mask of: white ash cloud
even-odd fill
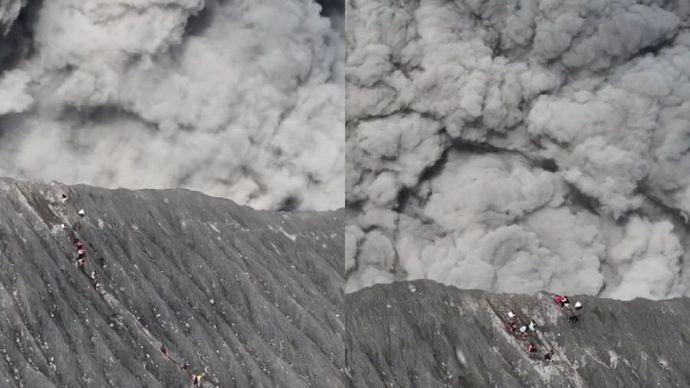
[[[347,291],[401,279],[427,278],[464,288],[530,293],[541,290],[599,295],[623,299],[638,297],[658,299],[690,294],[690,241],[686,231],[690,206],[690,31],[690,6],[680,1],[609,1],[579,0],[413,2],[361,0],[347,2],[347,172],[346,199],[353,223],[346,230]]]
[[[218,0],[101,0],[95,1],[57,0],[26,4],[27,16],[15,24],[28,35],[23,41],[27,54],[4,69],[0,77],[0,174],[22,178],[86,183],[109,187],[148,188],[185,187],[224,197],[258,208],[330,209],[344,206],[344,39],[331,18],[320,15],[321,7],[312,0],[252,0],[230,2]],[[7,5],[0,20],[8,18]]]

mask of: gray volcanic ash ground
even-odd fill
[[[625,302],[595,297],[576,297],[584,303],[578,324],[569,324],[566,314],[545,295],[533,296],[489,293],[473,290],[461,290],[426,280],[375,286],[346,295],[346,331],[350,388],[414,387],[443,388],[451,387],[476,388],[492,387],[511,388],[537,387],[558,388],[645,387],[684,388],[690,386],[690,371],[686,366],[690,351],[690,299],[684,298],[663,301],[637,300]],[[534,318],[537,330],[524,338],[506,331],[507,313],[512,309],[523,324]],[[526,348],[531,341],[537,348],[531,355]],[[553,349],[551,361],[544,360],[543,355]]]
[[[191,387],[190,372],[205,372],[203,387],[343,387],[345,377],[343,291],[343,211],[293,213],[257,211],[226,200],[184,190],[106,190],[87,186],[43,185],[0,178],[0,386],[42,388],[67,387]],[[77,251],[66,234],[73,227],[86,248],[86,272],[96,271],[99,288],[76,265]],[[165,345],[172,360],[161,354],[160,345]],[[179,365],[186,360],[191,368],[185,372]],[[63,192],[70,197],[65,205],[59,198]],[[87,212],[83,219],[76,215],[81,207]]]

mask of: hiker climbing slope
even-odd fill
[[[61,228],[65,232],[67,237],[76,251],[77,255],[77,264],[79,271],[87,277],[93,287],[114,312],[113,314],[118,317],[128,317],[124,322],[130,326],[130,330],[138,331],[142,333],[149,343],[159,342],[130,312],[126,310],[113,294],[111,294],[101,285],[99,274],[90,268],[87,268],[87,253],[86,242],[81,240],[77,232],[81,221],[77,220],[74,225],[70,225],[69,220],[60,224]],[[182,365],[176,360],[165,345],[161,343],[160,348],[161,353],[171,362],[181,369],[192,382],[194,386],[203,386],[202,379],[211,377],[210,383],[215,384],[219,384],[211,376],[207,377],[205,372],[199,372],[199,368],[194,374],[186,360]],[[105,267],[105,259],[101,256],[96,256],[98,264],[103,268]],[[86,211],[81,208],[77,213],[80,219],[86,218]],[[68,201],[67,197],[64,194],[61,198],[64,205]],[[88,244],[92,250],[94,245]]]

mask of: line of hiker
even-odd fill
[[[523,319],[522,321],[512,309],[507,312],[507,328],[515,337],[527,343],[527,352],[530,354],[537,354],[539,349],[535,343],[539,339],[538,331],[538,327],[534,319]],[[568,316],[568,322],[574,324],[580,321],[579,313],[583,306],[579,300],[572,307],[568,297],[563,295],[554,295],[553,300]],[[553,348],[542,355],[545,361],[550,362],[555,352]]]
[[[508,330],[517,338],[526,342],[530,336],[537,337],[537,323],[531,318],[528,323],[525,319],[521,324],[517,314],[510,309],[507,314],[508,318]],[[533,354],[537,352],[537,346],[531,338],[527,343],[527,353]]]
[[[170,355],[169,356],[167,348],[165,345],[161,345],[160,350],[163,355],[180,368],[187,373],[189,373],[189,369],[190,367],[187,361],[185,361],[181,364]],[[192,382],[194,386],[200,386],[202,379],[205,374],[200,372],[191,372]]]
[[[68,237],[75,248],[77,254],[76,259],[76,263],[79,270],[90,278],[92,282],[92,284],[97,290],[100,289],[100,284],[97,279],[97,275],[95,271],[93,271],[89,274],[87,274],[86,265],[87,254],[85,245],[79,238],[72,227],[67,231]],[[86,215],[85,209],[81,209],[77,212],[80,218],[84,218]],[[63,203],[67,203],[69,199],[66,194],[62,194],[61,199]],[[67,226],[63,223],[61,226],[63,230],[67,230]],[[103,260],[101,257],[101,264],[103,264]]]
[[[87,253],[85,245],[78,236],[74,229],[70,226],[69,231],[67,225],[63,223],[61,226],[63,230],[67,231],[68,237],[75,248],[77,254],[76,259],[76,263],[79,270],[90,279],[92,285],[98,293],[101,289],[101,284],[98,279],[98,275],[95,270],[87,273],[86,265]],[[185,361],[181,364],[168,354],[166,346],[162,345],[160,349],[162,354],[188,374],[190,374],[190,365]],[[192,383],[194,387],[201,386],[201,382],[205,374],[200,372],[191,372]],[[86,215],[85,209],[80,209],[77,213],[79,217],[83,219]],[[61,197],[62,204],[66,204],[69,200],[68,196],[63,193]],[[101,267],[105,267],[105,259],[100,256],[98,260]]]
[[[517,316],[512,310],[508,312],[509,322],[510,329],[513,334],[519,335],[523,338],[528,337],[530,333],[534,333],[536,330],[536,322],[533,320],[531,320],[527,323],[520,325],[518,322]]]
[[[568,314],[568,321],[573,324],[578,323],[580,320],[579,313],[582,308],[582,303],[578,300],[572,307],[568,297],[564,295],[554,295],[553,300],[562,310]]]

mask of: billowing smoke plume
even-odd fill
[[[685,0],[590,0],[436,1],[362,0],[347,2],[347,164],[346,202],[352,219],[346,233],[347,291],[397,279],[428,278],[465,288],[528,293],[540,290],[592,294],[625,299],[639,296],[656,299],[690,294],[690,242],[687,231],[690,200],[690,7]]]
[[[3,71],[0,75],[0,174],[24,178],[135,188],[185,187],[228,198],[258,208],[288,208],[321,209],[342,207],[344,200],[344,37],[314,0],[49,0],[25,1],[0,0],[0,63]]]

